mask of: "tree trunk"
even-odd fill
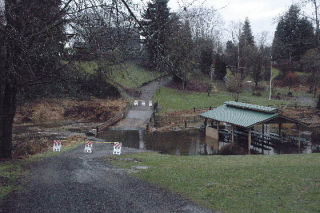
[[[16,110],[16,89],[15,85],[10,82],[6,82],[3,84],[1,84],[0,89],[0,159],[3,158],[11,158],[12,156],[12,134],[13,120]]]

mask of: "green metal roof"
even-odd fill
[[[258,105],[244,103],[232,101],[229,101],[224,103],[225,105],[230,106],[237,108],[251,110],[260,112],[273,113],[279,112],[278,111],[278,109],[276,108],[269,107]]]
[[[239,126],[248,128],[260,123],[267,121],[276,117],[280,114],[276,113],[271,113],[272,111],[276,111],[276,108],[264,107],[261,106],[242,103],[232,102],[225,102],[225,104],[212,110],[206,112],[200,115],[203,117]],[[260,109],[267,110],[265,112]],[[254,108],[252,109],[248,107]]]

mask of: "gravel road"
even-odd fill
[[[112,154],[112,144],[94,144],[92,154],[84,153],[84,146],[81,146],[71,151],[52,157],[46,158],[38,162],[31,163],[30,167],[31,175],[29,180],[25,182],[22,192],[10,196],[1,208],[0,212],[53,212],[58,213],[69,212],[144,212],[210,212],[195,205],[191,202],[181,197],[156,186],[152,185],[129,176],[125,170],[113,167],[105,157]],[[139,150],[127,148],[123,148],[123,153],[142,152]]]
[[[111,129],[116,130],[142,130],[146,128],[146,125],[151,117],[153,112],[153,108],[148,106],[148,100],[152,100],[153,96],[157,89],[158,89],[163,85],[167,84],[171,79],[170,77],[165,77],[158,81],[154,81],[142,87],[141,88],[141,96],[138,98],[134,98],[137,100],[142,100],[146,101],[146,106],[141,106],[141,101],[139,105],[140,106],[132,106],[132,107],[129,111],[127,117],[116,124],[115,126],[111,127]]]

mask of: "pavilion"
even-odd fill
[[[281,135],[281,129],[283,123],[291,123],[296,124],[298,131],[298,139],[299,151],[301,144],[300,131],[301,127],[305,127],[306,124],[294,119],[281,115],[279,110],[276,108],[257,105],[238,102],[232,101],[226,101],[223,105],[199,115],[205,119],[205,129],[206,135],[214,138],[219,141],[219,124],[223,123],[231,125],[232,128],[231,133],[231,140],[233,144],[235,141],[235,129],[241,130],[247,136],[248,146],[248,154],[250,154],[250,149],[252,142],[252,132],[254,131],[254,127],[258,125],[262,125],[262,134],[259,136],[263,141],[268,140],[268,136],[264,134],[264,125],[269,124],[278,124],[279,132],[278,136],[274,134],[272,137],[277,137],[278,142],[282,140]],[[211,120],[211,126],[206,124]]]

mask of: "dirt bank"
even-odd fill
[[[63,138],[68,139],[69,143],[74,140],[75,137],[85,139],[86,137],[85,133],[91,129],[95,128],[126,108],[128,102],[123,99],[112,100],[91,98],[90,100],[55,99],[48,99],[38,100],[18,106],[13,130],[13,154],[14,158],[19,158],[25,156],[47,151],[52,148],[52,141],[58,138]]]

